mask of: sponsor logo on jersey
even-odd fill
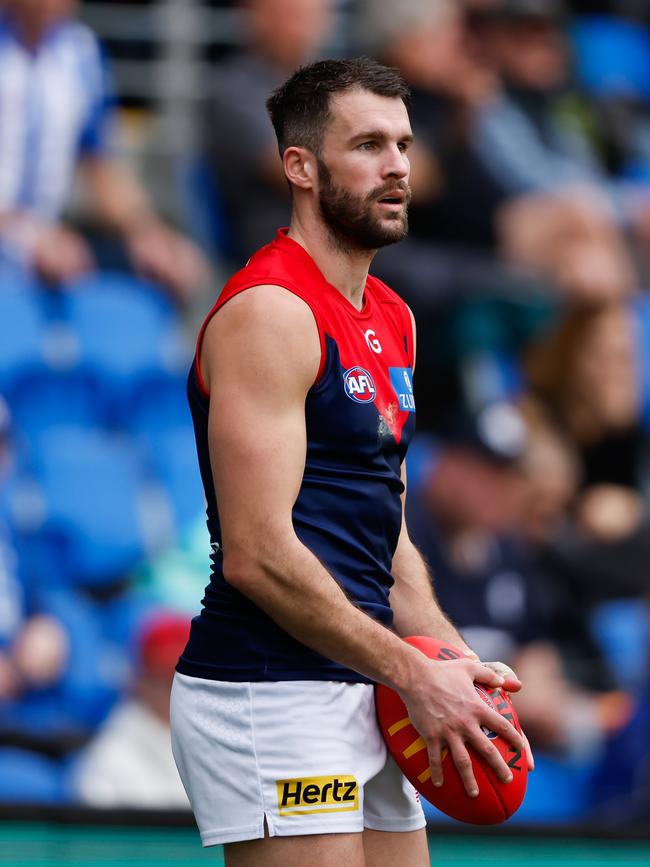
[[[343,376],[345,389],[347,396],[353,400],[360,403],[370,403],[374,401],[376,396],[376,390],[374,382],[370,373],[362,367],[355,366],[346,370]]]
[[[303,778],[295,778],[276,781],[279,815],[296,815],[356,811],[359,807],[358,784],[354,776],[343,775]]]
[[[413,389],[412,372],[411,368],[391,367],[389,371],[391,382],[398,399],[400,410],[408,412],[415,412],[415,401]]]
[[[367,344],[370,349],[377,354],[380,354],[382,351],[382,347],[378,339],[374,330],[369,329],[364,332],[364,336]]]

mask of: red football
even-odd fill
[[[495,824],[505,821],[519,808],[525,794],[528,774],[526,758],[501,737],[492,732],[485,732],[498,749],[513,773],[513,780],[509,783],[502,783],[483,758],[470,746],[469,751],[472,761],[474,774],[479,787],[479,795],[473,799],[467,795],[450,753],[445,749],[443,756],[444,783],[440,788],[433,787],[425,742],[411,723],[402,699],[395,691],[383,685],[376,685],[376,705],[380,727],[390,752],[405,775],[421,794],[438,809],[457,820],[477,824]],[[429,637],[417,636],[404,639],[430,658],[441,661],[465,657],[461,651],[445,643]],[[502,690],[475,685],[483,700],[521,731],[516,713],[506,693]]]

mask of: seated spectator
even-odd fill
[[[360,38],[368,49],[386,62],[398,67],[412,90],[411,121],[415,135],[414,145],[409,151],[413,197],[409,214],[411,236],[428,240],[458,242],[467,247],[489,246],[494,240],[493,213],[505,196],[470,151],[468,135],[475,112],[495,87],[494,76],[477,63],[467,49],[467,38],[461,5],[451,0],[413,0],[400,4],[386,4],[378,0],[363,0],[359,23]]]
[[[7,482],[14,459],[9,414],[0,398],[0,569],[0,744],[18,745],[59,756],[85,740],[115,699],[115,691],[107,665],[109,654],[97,625],[97,616],[85,598],[66,586],[58,587],[47,580],[40,582],[28,567],[24,553],[25,539],[12,523],[13,509],[5,507]]]
[[[643,450],[645,437],[642,422],[642,350],[633,308],[615,304],[600,309],[568,311],[549,335],[531,348],[526,360],[527,377],[533,392],[542,400],[580,452],[584,466],[583,489],[595,485],[615,485],[640,492]]]
[[[69,658],[69,636],[62,623],[51,614],[38,609],[29,594],[20,566],[11,530],[4,515],[0,513],[0,706],[15,702],[29,690],[50,687],[61,679]],[[4,487],[12,462],[12,450],[10,437],[11,425],[10,416],[5,403],[0,396],[0,492]]]
[[[495,0],[492,8],[474,18],[476,45],[482,59],[503,84],[480,109],[475,142],[485,163],[512,195],[561,189],[571,186],[606,183],[605,173],[581,123],[591,110],[583,95],[572,90],[569,81],[570,48],[562,27],[564,10],[561,0]],[[582,116],[576,109],[582,103]]]
[[[572,510],[572,524],[556,535],[545,556],[551,566],[585,603],[646,594],[648,585],[646,564],[650,548],[650,515],[648,511],[647,442],[643,384],[648,381],[646,336],[640,326],[643,307],[611,305],[601,309],[570,312],[547,339],[539,343],[529,354],[525,365],[533,396],[537,397],[573,447],[582,465],[582,477]]]
[[[270,93],[287,79],[294,68],[313,59],[327,37],[332,24],[331,3],[327,0],[247,0],[240,4],[245,12],[246,32],[246,50],[231,57],[215,70],[211,99],[206,109],[205,125],[206,149],[216,187],[228,220],[232,256],[243,264],[255,250],[272,240],[278,227],[288,224],[290,212],[290,197],[272,126],[265,105]]]
[[[568,665],[563,646],[555,641],[558,623],[571,621],[574,654],[584,627],[571,613],[560,608],[552,577],[541,571],[535,551],[521,531],[520,524],[528,503],[537,503],[537,492],[515,462],[504,462],[478,437],[445,446],[423,487],[410,493],[408,501],[410,534],[431,565],[438,599],[469,643],[484,659],[495,655],[512,665],[527,685],[515,701],[523,725],[533,744],[566,755],[582,756],[598,749],[603,740],[627,722],[632,709],[629,699],[601,675],[599,688],[584,685]],[[539,512],[534,524],[539,528],[555,524],[564,512],[574,490],[569,477],[546,494],[543,519]],[[561,472],[570,465],[558,460]]]
[[[629,184],[618,188],[608,177],[591,140],[595,119],[593,107],[569,82],[571,54],[562,27],[564,8],[561,0],[497,0],[487,9],[474,14],[474,53],[500,83],[477,108],[471,136],[473,151],[511,205],[501,210],[498,227],[505,255],[511,260],[549,274],[574,303],[612,301],[629,293],[636,280],[632,264],[619,230],[619,224],[645,225],[643,200],[638,194],[628,195]]]
[[[80,235],[61,221],[61,214],[68,199],[75,170],[79,168],[99,218],[123,239],[134,270],[165,285],[178,300],[188,300],[200,287],[207,274],[203,259],[196,247],[157,216],[142,186],[111,151],[111,130],[115,122],[114,102],[98,41],[88,28],[73,20],[75,0],[0,0],[0,263],[20,269],[30,269],[50,284],[60,284],[94,268],[91,246]]]
[[[16,555],[5,527],[0,528],[0,705],[16,702],[30,690],[41,690],[54,685],[62,679],[68,661],[69,651],[69,636],[63,624],[52,615],[40,612],[26,613],[24,609],[24,588],[18,580],[16,574],[17,568]],[[3,715],[0,710],[0,721]]]
[[[175,666],[189,636],[189,618],[171,613],[159,613],[143,625],[137,641],[137,673],[130,696],[117,706],[82,756],[75,774],[75,786],[79,800],[85,804],[97,807],[128,807],[149,809],[190,808],[172,756],[169,725],[169,697]]]
[[[444,0],[410,0],[405,4],[385,4],[375,0],[365,0],[360,28],[371,50],[393,65],[399,66],[413,90],[412,121],[417,140],[425,147],[413,150],[413,202],[410,212],[411,237],[428,242],[443,242],[457,252],[455,269],[446,256],[448,284],[455,283],[474,265],[474,272],[494,273],[494,284],[504,274],[504,282],[514,283],[513,272],[500,265],[500,273],[495,271],[494,253],[501,253],[522,284],[525,271],[558,288],[569,300],[581,303],[619,298],[629,292],[636,279],[626,248],[599,189],[583,182],[580,194],[561,178],[552,190],[513,186],[507,165],[497,173],[480,146],[484,121],[504,101],[500,67],[486,62],[482,38],[472,40],[458,4]],[[516,152],[523,164],[536,166],[537,151],[519,147]],[[439,284],[440,262],[432,259],[430,264],[432,295]],[[403,282],[386,272],[397,287],[414,280],[411,272]],[[398,255],[389,251],[377,259],[378,266]],[[401,255],[406,268],[411,256]]]

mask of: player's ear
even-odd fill
[[[283,155],[283,163],[286,176],[290,183],[302,189],[312,189],[314,185],[316,164],[313,154],[305,148],[292,146],[286,149]]]

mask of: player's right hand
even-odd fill
[[[426,742],[434,786],[441,786],[444,782],[442,764],[445,749],[449,749],[468,796],[475,797],[478,793],[478,785],[474,776],[468,746],[472,746],[488,763],[500,780],[507,783],[512,780],[512,774],[498,750],[482,730],[482,726],[501,736],[517,750],[525,752],[525,740],[509,721],[483,701],[474,687],[475,681],[491,689],[504,686],[504,678],[479,662],[466,659],[450,660],[443,663],[422,659],[416,681],[407,689],[400,691],[412,723]]]

